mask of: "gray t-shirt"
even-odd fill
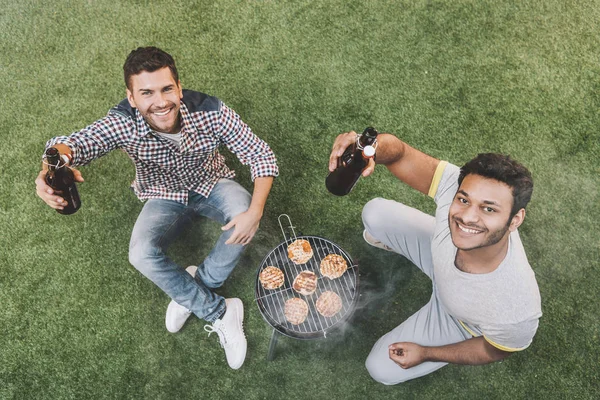
[[[432,242],[432,253],[434,269],[434,280],[440,301],[445,310],[460,322],[474,336],[483,336],[489,343],[502,350],[509,351],[523,350],[529,346],[536,332],[541,314],[541,299],[534,273],[529,264],[517,230],[509,235],[509,247],[505,259],[494,271],[484,274],[472,274],[461,271],[454,265],[457,249],[452,242],[448,222],[449,209],[458,188],[459,167],[442,161],[436,172],[430,193],[437,205],[435,233]]]

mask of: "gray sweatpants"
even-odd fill
[[[446,365],[442,362],[426,362],[408,369],[403,369],[389,358],[388,345],[398,342],[412,342],[426,346],[438,346],[460,342],[472,337],[461,325],[458,321],[445,312],[437,297],[431,250],[431,240],[434,233],[435,218],[418,210],[394,201],[378,198],[368,202],[363,209],[362,217],[364,225],[369,234],[412,262],[432,280],[433,292],[430,301],[418,311],[375,343],[366,361],[366,367],[373,379],[387,385],[393,385],[426,375]]]

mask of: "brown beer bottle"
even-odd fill
[[[356,184],[362,173],[369,163],[369,159],[375,156],[375,150],[374,146],[378,133],[373,127],[367,127],[355,143],[347,147],[343,154],[338,160],[338,167],[332,172],[330,172],[326,179],[326,188],[333,194],[339,196],[343,196],[348,194]]]
[[[52,188],[55,194],[62,197],[67,203],[62,210],[58,209],[56,211],[61,214],[67,215],[75,213],[81,207],[81,202],[75,182],[74,174],[70,168],[65,164],[56,148],[50,146],[45,153],[45,159],[48,169],[45,179],[46,184]]]

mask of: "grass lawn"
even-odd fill
[[[365,399],[369,398],[426,399],[595,399],[600,397],[600,307],[600,233],[600,167],[600,3],[592,1],[370,1],[112,0],[66,1],[4,0],[0,13],[0,85],[3,97],[0,113],[0,227],[0,399]],[[83,207],[74,216],[61,216],[45,206],[35,194],[34,183],[46,139],[84,128],[125,97],[121,66],[130,50],[147,44],[160,47],[174,55],[184,87],[217,96],[236,111],[277,154],[281,174],[273,187],[260,230],[220,294],[241,297],[246,307],[245,327],[248,338],[248,358],[240,371],[230,371],[215,336],[207,337],[201,320],[192,317],[179,334],[169,334],[163,326],[168,297],[127,263],[130,230],[142,205],[128,188],[135,172],[126,154],[116,151],[81,169],[86,182],[79,186]],[[435,203],[394,179],[383,167],[359,183],[349,196],[334,199],[324,188],[329,151],[336,134],[352,129],[359,131],[369,125],[390,132],[431,155],[460,165],[482,151],[509,153],[531,169],[535,182],[534,195],[520,234],[540,287],[544,314],[532,346],[500,363],[477,367],[450,365],[427,377],[389,388],[372,381],[363,365],[373,343],[427,302],[432,288],[428,279],[402,257],[369,247],[362,240],[361,208],[372,197],[387,197],[433,213]],[[362,298],[351,322],[325,340],[303,341],[281,338],[274,362],[265,361],[271,332],[254,302],[254,276],[263,256],[283,239],[276,218],[286,212],[301,233],[327,237],[346,249],[360,264]],[[187,232],[171,249],[172,257],[183,265],[201,262],[219,233],[219,226],[203,220]],[[228,155],[238,174],[238,181],[251,190],[248,170]]]

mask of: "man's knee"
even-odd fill
[[[384,223],[386,218],[386,214],[383,210],[382,206],[387,200],[380,198],[374,198],[365,204],[362,211],[362,217],[363,223],[366,229],[371,233],[375,230],[377,230],[377,227]]]
[[[252,198],[252,195],[240,185],[236,182],[227,182],[232,188],[227,192],[227,196],[224,200],[224,203],[222,209],[226,222],[228,222],[234,217],[248,210],[250,206]]]
[[[150,259],[156,255],[157,249],[149,244],[145,242],[141,241],[130,242],[129,251],[129,262],[137,269],[141,271],[148,265]]]
[[[379,352],[372,351],[369,355],[365,363],[366,368],[372,378],[376,381],[385,385],[395,385],[403,382],[408,379],[402,379],[402,374],[403,370],[389,359],[390,358],[385,359],[382,357],[387,357],[387,354],[383,354]]]
[[[231,213],[233,217],[244,212],[248,210],[251,204],[252,196],[246,191],[242,192],[241,191],[235,200],[232,207],[232,211]]]

